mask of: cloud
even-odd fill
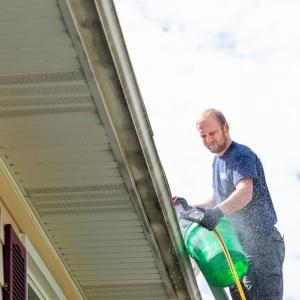
[[[215,37],[215,46],[217,50],[221,50],[221,51],[225,50],[227,52],[235,52],[236,48],[236,41],[234,37],[228,32],[224,31],[221,31],[217,33]]]
[[[230,46],[235,45],[237,55],[241,58],[263,60],[275,55],[286,53],[290,55],[297,55],[299,48],[299,40],[300,34],[298,28],[298,14],[300,7],[300,2],[295,0],[277,1],[265,1],[247,0],[243,1],[233,0],[228,1],[218,0],[214,0],[203,2],[196,0],[192,0],[186,1],[184,5],[181,0],[154,0],[150,1],[122,1],[116,1],[117,5],[121,7],[119,11],[123,10],[121,6],[126,7],[135,17],[125,21],[125,27],[127,23],[143,25],[144,22],[140,23],[136,22],[137,18],[143,20],[159,31],[180,34],[184,39],[189,38],[189,43],[185,46],[190,46],[200,50],[209,48],[219,50],[218,46],[218,40],[225,32],[226,43],[230,42]]]

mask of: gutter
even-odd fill
[[[129,109],[141,146],[160,205],[176,254],[187,289],[190,299],[195,299],[202,300],[201,295],[187,254],[174,211],[170,201],[171,195],[166,176],[163,170],[153,139],[153,134],[142,98],[129,57],[118,19],[114,5],[111,0],[94,0],[97,10],[112,56],[114,63]]]

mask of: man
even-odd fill
[[[244,283],[252,300],[281,300],[283,296],[283,285],[282,268],[285,250],[283,238],[274,226],[277,221],[276,215],[265,178],[263,167],[259,158],[250,148],[232,141],[229,132],[229,126],[223,114],[214,108],[204,111],[198,120],[196,126],[203,143],[215,156],[213,162],[213,194],[197,206],[203,208],[204,215],[201,225],[209,230],[213,230],[224,215],[230,218],[236,230],[242,245],[248,257],[249,263],[249,270],[244,279]],[[233,299],[239,299],[236,289],[232,286],[231,291]]]

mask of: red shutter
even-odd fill
[[[26,260],[26,249],[18,238],[11,225],[5,225],[5,237],[4,254],[3,252],[4,260],[4,273],[5,287],[3,295],[4,295],[4,300],[26,300],[27,290],[27,283]]]

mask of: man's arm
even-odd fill
[[[247,178],[239,181],[236,185],[236,190],[225,200],[221,203],[216,206],[217,207],[222,211],[224,215],[229,215],[243,208],[252,200],[253,192],[253,179],[251,178]]]

